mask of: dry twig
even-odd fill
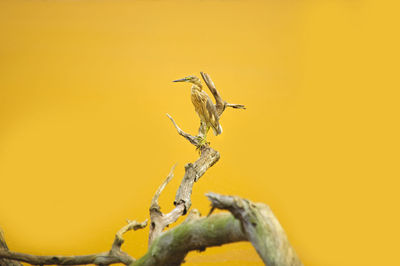
[[[87,264],[106,265],[117,263],[121,263],[128,265],[136,260],[120,249],[121,246],[124,241],[121,235],[130,230],[135,230],[143,228],[147,225],[147,221],[140,223],[133,221],[129,221],[127,225],[122,228],[117,232],[110,251],[95,254],[78,256],[39,256],[28,254],[9,251],[8,249],[0,249],[0,258],[25,262],[34,265],[83,265]],[[2,264],[5,265],[17,265],[15,264]]]
[[[173,172],[176,166],[175,164],[171,169],[169,174],[164,182],[160,186],[157,190],[152,200],[150,208],[150,217],[151,221],[149,235],[149,246],[151,245],[154,239],[160,235],[163,230],[171,224],[175,222],[178,218],[184,214],[185,209],[184,205],[178,205],[170,212],[166,214],[163,214],[160,207],[158,203],[158,199],[160,195],[173,176]]]
[[[226,107],[230,107],[238,109],[246,109],[244,105],[238,104],[232,104],[227,102],[223,100],[215,86],[214,83],[211,78],[207,73],[201,72],[200,72],[203,79],[213,95],[215,99],[216,103],[215,105],[218,115],[221,116]]]

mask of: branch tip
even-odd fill
[[[235,104],[227,103],[225,104],[227,108],[228,107],[229,107],[237,109],[244,109],[245,111],[246,107],[244,105],[240,104]]]
[[[158,200],[162,192],[173,177],[174,175],[174,170],[177,164],[176,162],[172,167],[167,177],[161,185],[160,185],[155,194],[153,197],[151,204],[150,209],[155,208],[159,210],[160,208],[158,202]]]
[[[118,230],[115,236],[115,239],[112,245],[112,250],[120,250],[121,245],[124,243],[123,234],[131,230],[136,230],[144,228],[147,226],[148,221],[147,218],[144,222],[140,223],[136,221],[127,220],[127,225],[123,226],[120,230]]]
[[[189,142],[197,147],[199,145],[199,141],[198,138],[191,135],[185,132],[179,128],[179,127],[171,116],[168,113],[166,114],[169,119],[170,119],[177,131],[179,135],[180,135],[187,139]]]

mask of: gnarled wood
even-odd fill
[[[251,201],[238,197],[220,195],[215,193],[208,193],[207,196],[212,203],[212,207],[215,208],[229,210],[242,224],[246,237],[252,244],[266,265],[271,266],[299,266],[303,265],[289,242],[285,232],[276,218],[268,206],[262,203],[252,203]]]
[[[171,224],[175,222],[178,218],[184,214],[185,208],[184,204],[180,204],[176,206],[172,211],[166,214],[162,214],[158,201],[158,199],[165,187],[173,177],[173,172],[176,165],[174,165],[171,169],[169,174],[164,182],[160,186],[153,197],[150,208],[150,218],[151,220],[149,234],[149,240],[148,245],[150,246],[155,238],[159,236],[163,230]]]
[[[192,210],[185,221],[181,224],[169,230],[162,233],[159,237],[155,239],[145,255],[129,266],[151,266],[166,265],[170,266],[181,265],[188,252],[195,250],[203,251],[208,247],[223,245],[224,244],[247,240],[238,220],[228,213],[222,213],[200,218],[196,210]]]
[[[219,152],[216,151],[207,145],[201,148],[201,154],[199,159],[192,164],[191,162],[185,166],[185,173],[180,186],[177,191],[174,203],[175,205],[184,204],[185,208],[185,213],[191,206],[191,198],[192,190],[194,183],[198,181],[210,167],[211,167],[219,160],[220,156]]]

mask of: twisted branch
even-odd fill
[[[206,195],[212,203],[212,208],[228,210],[240,221],[247,240],[250,241],[266,265],[287,266],[299,266],[303,265],[290,244],[285,232],[269,207],[262,203],[252,203],[251,201],[238,197],[221,195],[214,193],[208,193]]]
[[[208,247],[216,246],[241,241],[250,241],[258,252],[265,265],[286,266],[301,266],[303,265],[290,244],[284,231],[272,212],[268,206],[262,203],[254,203],[246,199],[234,196],[227,196],[214,193],[205,194],[211,202],[213,209],[217,208],[230,211],[226,213],[210,214],[205,217],[201,217],[197,210],[192,210],[184,222],[174,228],[163,233],[150,245],[147,253],[137,261],[131,264],[131,266],[140,266],[169,265],[174,266],[181,265],[188,252],[195,250],[203,251]]]

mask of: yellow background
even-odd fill
[[[190,101],[190,85],[170,82],[175,79],[204,71],[210,74],[223,97],[230,102],[246,104],[248,111],[227,110],[220,121],[225,132],[219,137],[210,136],[211,143],[221,154],[221,160],[195,185],[192,205],[206,215],[210,206],[203,194],[209,191],[237,195],[269,204],[287,232],[290,240],[305,265],[398,265],[399,214],[399,114],[398,105],[399,73],[397,8],[386,1],[341,0],[317,1],[210,1],[141,1],[137,0],[67,1],[2,0],[0,4],[0,221],[11,250],[39,254],[84,254],[109,250],[116,231],[125,224],[125,218],[141,221],[148,218],[149,204],[153,194],[174,163],[178,163],[175,178],[161,196],[163,211],[169,211],[185,165],[198,157],[193,147],[177,134],[165,113],[171,114],[183,129],[192,133],[197,133],[198,118]],[[189,255],[187,265],[262,265],[249,243],[240,243]],[[124,249],[136,258],[146,251],[148,229],[127,234]]]

